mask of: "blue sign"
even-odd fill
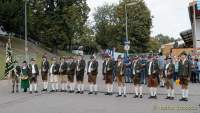
[[[197,0],[197,10],[200,10],[200,0]]]

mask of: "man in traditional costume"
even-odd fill
[[[96,56],[92,55],[94,56],[91,56],[90,61],[88,63],[87,68],[87,72],[89,85],[89,89],[90,89],[88,94],[93,94],[93,91],[96,96],[97,94],[97,86],[96,82],[98,71],[98,61],[96,60]]]
[[[76,67],[76,77],[77,87],[78,91],[75,93],[78,93],[83,94],[84,92],[84,79],[85,65],[86,65],[85,61],[81,55],[79,55],[77,56]]]
[[[37,78],[39,74],[39,70],[37,64],[36,65],[35,60],[33,57],[31,60],[31,64],[29,64],[30,74],[30,95],[32,93],[33,89],[34,86],[34,92],[37,93],[38,93],[37,88]]]
[[[63,57],[59,59],[61,60],[60,61],[59,74],[60,74],[59,76],[60,80],[59,78],[61,85],[61,92],[66,92],[67,90],[67,64],[66,59],[67,58]]]
[[[52,63],[50,67],[50,76],[51,88],[52,88],[50,92],[57,92],[59,88],[58,77],[59,79],[59,67],[60,67],[56,60],[55,56],[53,59],[52,57]]]
[[[116,78],[118,86],[118,95],[115,97],[121,97],[122,96],[122,92],[123,92],[123,96],[126,97],[126,87],[125,83],[124,68],[123,59],[120,54],[117,59],[116,66],[115,64],[116,74]]]
[[[138,97],[142,98],[142,92],[141,77],[141,72],[142,66],[141,61],[140,61],[138,56],[136,56],[133,63],[132,62],[132,67],[133,81],[135,91],[135,95],[134,98],[138,98]]]
[[[75,83],[74,82],[74,78],[76,66],[76,63],[73,57],[69,57],[69,59],[67,65],[67,72],[68,80],[70,88],[69,94],[70,93],[74,93]]]
[[[43,90],[41,91],[47,91],[48,87],[48,79],[49,67],[49,63],[46,56],[43,56],[42,60],[43,60],[41,64],[41,73],[43,84]]]
[[[167,60],[167,61],[164,72],[165,72],[165,85],[167,89],[167,95],[166,99],[168,99],[173,100],[174,98],[174,88],[173,83],[174,85],[173,81],[174,83],[173,78],[173,76],[175,68],[173,62],[172,64],[172,59],[169,57]]]
[[[111,58],[111,56],[107,55],[106,56],[106,62],[104,70],[105,68],[104,73],[105,71],[105,81],[107,92],[106,91],[105,95],[112,95],[113,91],[113,62]]]
[[[149,58],[150,60],[148,64],[148,86],[150,90],[150,95],[149,99],[153,98],[156,99],[157,97],[157,91],[158,81],[159,71],[158,62],[157,62],[155,57],[154,59],[151,55]]]
[[[181,60],[179,62],[179,66],[178,70],[179,68],[179,73],[180,83],[182,91],[182,99],[181,97],[180,101],[188,101],[189,90],[188,90],[190,75],[191,77],[191,62],[188,60],[187,55],[184,51],[181,55]]]

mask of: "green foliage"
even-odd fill
[[[171,43],[169,42],[174,42],[176,40],[172,37],[170,37],[166,35],[160,34],[159,34],[155,36],[155,38],[159,43],[160,46],[164,44]]]
[[[149,10],[146,6],[143,0],[137,1],[138,0],[134,0],[128,1],[124,0],[118,5],[105,5],[101,7],[99,7],[94,15],[95,22],[96,24],[95,26],[97,43],[103,48],[109,48],[116,47],[118,51],[123,51],[123,41],[124,43],[126,37],[125,30],[125,3],[127,4],[131,2],[135,2],[136,4],[135,5],[127,6],[128,22],[128,31],[129,39],[131,43],[131,52],[145,52],[149,49],[147,49],[150,35],[150,30],[152,26],[152,18]]]

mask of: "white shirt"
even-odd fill
[[[36,64],[32,64],[32,74],[36,74],[35,65]]]
[[[168,63],[165,68],[165,74],[167,77],[167,70],[169,66],[170,63]]]
[[[53,63],[50,68],[50,73],[52,74],[53,73],[53,69],[54,65]]]
[[[152,60],[149,65],[148,74],[151,75],[151,72]]]
[[[133,70],[133,75],[137,74],[135,73],[135,69],[137,61],[134,63]]]
[[[78,60],[77,65],[77,71],[79,71],[79,68],[80,60]]]
[[[88,68],[88,72],[90,73],[91,72],[92,64],[94,62],[91,61]]]

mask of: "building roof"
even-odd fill
[[[190,30],[186,30],[180,33],[180,35],[185,43],[185,46],[188,47],[193,47],[193,40],[192,29],[188,29]]]

